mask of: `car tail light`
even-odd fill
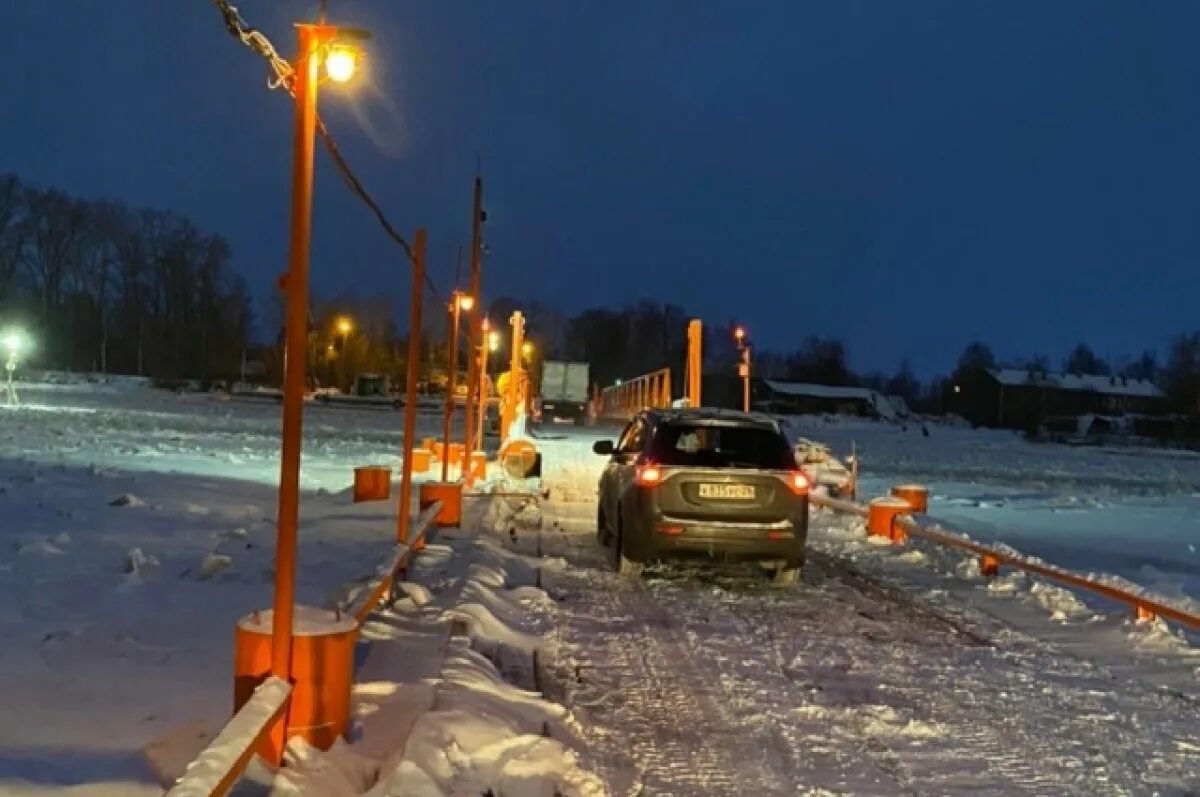
[[[810,485],[808,477],[801,471],[791,471],[786,478],[789,488],[796,494],[807,494]]]
[[[656,486],[662,481],[663,477],[662,469],[658,465],[651,463],[646,463],[637,467],[636,474],[636,482],[639,486],[646,487],[652,487]]]

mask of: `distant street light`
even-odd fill
[[[495,331],[488,332],[488,351],[495,352],[499,350],[501,343],[501,336],[499,332]]]
[[[751,383],[750,379],[751,365],[751,348],[746,338],[746,331],[743,326],[739,325],[734,328],[733,334],[740,357],[740,361],[738,365],[738,373],[743,382],[743,412],[749,412],[751,404]]]
[[[468,294],[458,294],[457,297],[458,308],[464,312],[468,312],[472,310],[474,306],[474,297]]]
[[[22,330],[13,329],[5,332],[3,336],[3,345],[6,356],[6,367],[7,378],[6,383],[7,403],[15,406],[18,402],[14,378],[20,357],[28,347],[28,338]]]
[[[534,352],[534,345],[529,341],[522,342],[521,352],[525,359],[531,359]]]

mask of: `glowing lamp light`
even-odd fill
[[[359,54],[354,48],[344,45],[333,45],[326,57],[324,66],[327,76],[336,83],[345,83],[352,79],[357,70]]]
[[[745,339],[746,333],[745,329],[741,326],[737,326],[734,331],[734,336],[736,340],[740,342]]]
[[[348,317],[342,317],[337,320],[336,325],[337,331],[343,335],[348,335],[353,329],[353,322]]]
[[[464,311],[470,311],[474,306],[474,299],[471,295],[463,294],[459,295],[457,300],[459,308]]]
[[[490,351],[494,352],[499,350],[501,341],[501,337],[499,333],[495,331],[493,331],[488,334],[488,347]]]
[[[21,353],[25,346],[24,336],[20,332],[13,331],[5,334],[3,340],[4,349],[11,357]]]
[[[521,349],[522,353],[526,358],[530,357],[533,353],[534,348],[532,343],[527,341],[522,344]]]

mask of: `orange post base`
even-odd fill
[[[391,476],[391,469],[386,467],[378,467],[373,466],[355,468],[353,497],[355,502],[382,500],[387,500],[390,494]]]
[[[436,454],[439,449],[439,444],[436,438],[432,437],[425,437],[423,439],[421,447],[427,450],[432,454]]]
[[[891,491],[892,496],[906,501],[911,508],[911,512],[917,514],[923,514],[927,512],[929,491],[926,487],[919,485],[908,484],[894,486]]]
[[[353,617],[329,611],[298,605],[295,609],[292,650],[292,675],[294,686],[286,713],[285,737],[290,738],[300,736],[321,750],[328,750],[339,737],[344,737],[350,726],[354,650],[358,636],[358,626]],[[266,610],[242,618],[237,625],[235,635],[235,663],[234,712],[244,705],[258,685],[270,675],[272,611]],[[282,750],[277,734],[267,734],[254,751],[274,765],[281,761]]]
[[[419,448],[411,451],[410,455],[412,458],[412,473],[425,473],[430,469],[432,461],[432,452],[426,449]]]
[[[902,499],[893,497],[874,498],[870,503],[868,508],[867,531],[869,536],[881,536],[886,537],[894,542],[903,542],[906,538],[902,530],[896,526],[895,520],[898,515],[911,513],[910,503]]]
[[[457,527],[461,522],[462,493],[463,487],[461,482],[431,482],[423,482],[419,488],[419,506],[422,511],[438,501],[442,501],[442,507],[433,521],[434,525],[440,527]]]
[[[452,467],[461,467],[463,463],[465,449],[463,444],[459,443],[451,443],[449,446],[449,465]]]

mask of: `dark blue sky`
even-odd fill
[[[569,310],[651,296],[677,303],[713,322],[743,317],[761,344],[784,348],[811,334],[843,336],[855,367],[891,369],[907,354],[924,374],[948,369],[970,338],[987,339],[1002,357],[1044,351],[1056,360],[1081,338],[1107,356],[1163,347],[1169,334],[1200,326],[1194,307],[1200,284],[1196,190],[1200,183],[1200,3],[1098,0],[808,2],[804,0],[438,2],[331,0],[334,20],[370,27],[372,86],[351,99],[325,92],[322,109],[351,162],[401,227],[429,226],[436,279],[447,286],[456,245],[468,238],[471,181],[478,156],[487,182],[489,291],[534,297]],[[10,35],[0,55],[0,168],[70,192],[179,211],[231,240],[238,268],[263,295],[285,259],[290,108],[285,96],[265,90],[265,66],[228,36],[208,0],[107,0],[103,2],[13,2],[5,10]],[[313,283],[320,292],[404,293],[407,277],[401,258],[319,155]],[[315,2],[242,0],[242,13],[292,55],[291,19],[313,16]]]

